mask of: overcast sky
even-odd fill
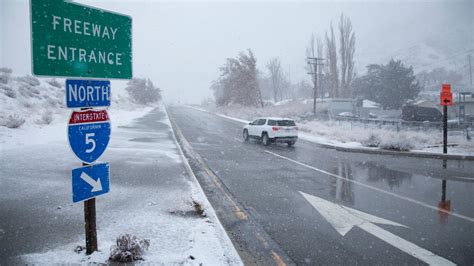
[[[219,74],[218,68],[224,64],[225,58],[237,56],[238,52],[251,47],[256,57],[259,69],[265,71],[265,64],[271,57],[279,57],[285,70],[291,74],[291,78],[294,82],[306,78],[305,63],[305,48],[313,32],[322,36],[332,20],[336,25],[341,12],[351,18],[356,35],[356,65],[359,73],[364,72],[364,65],[371,63],[382,63],[377,61],[389,54],[424,41],[428,38],[432,40],[441,39],[453,29],[472,29],[470,37],[454,35],[453,39],[471,41],[474,33],[474,1],[320,1],[282,1],[240,2],[236,1],[210,2],[189,1],[185,2],[141,1],[88,1],[82,0],[77,2],[114,11],[132,16],[133,22],[133,72],[135,77],[148,77],[164,91],[164,96],[167,101],[199,102],[206,97],[212,96],[212,92],[209,88],[211,83]],[[0,65],[12,68],[16,74],[31,74],[29,1],[16,0],[0,0]],[[112,81],[113,87],[123,87],[123,82]]]

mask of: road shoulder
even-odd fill
[[[238,251],[245,265],[292,265],[295,263],[291,259],[267,233],[254,217],[241,206],[218,176],[212,171],[198,153],[196,153],[181,132],[178,125],[174,121],[172,117],[169,118],[174,131],[176,138],[182,149],[185,158],[189,163],[188,171],[196,177],[210,202],[213,206],[220,220]]]

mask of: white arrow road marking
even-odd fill
[[[417,258],[430,265],[455,265],[454,263],[395,235],[374,224],[375,223],[395,226],[408,227],[401,224],[378,217],[325,200],[321,198],[304,193],[300,191],[303,196],[339,233],[343,236],[355,226],[356,226],[393,246]]]
[[[82,179],[92,187],[91,193],[92,192],[97,192],[102,190],[102,186],[101,183],[100,178],[96,181],[84,172],[82,172],[80,176],[81,180]]]
[[[385,194],[407,201],[430,209],[438,212],[442,212],[459,218],[470,222],[474,222],[474,218],[467,216],[454,212],[441,209],[435,206],[430,205],[423,202],[387,191],[364,183],[334,174],[318,168],[312,166],[292,159],[269,151],[265,149],[265,152],[274,156],[281,158],[299,165],[313,170],[330,176],[334,177],[365,187]]]

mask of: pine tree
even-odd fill
[[[357,79],[354,83],[354,88],[358,94],[367,99],[377,102],[385,109],[399,109],[409,100],[416,98],[421,90],[419,83],[415,78],[412,67],[405,67],[401,61],[391,59],[387,65],[372,64],[367,66],[367,74]]]

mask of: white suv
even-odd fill
[[[298,129],[293,119],[270,117],[263,117],[255,120],[244,126],[243,131],[243,137],[246,142],[251,138],[260,139],[265,146],[273,142],[281,142],[286,143],[290,146],[294,145],[298,138]]]

